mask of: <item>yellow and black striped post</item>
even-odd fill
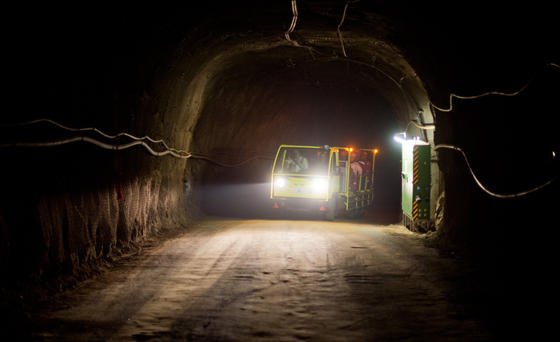
[[[430,185],[431,181],[430,168],[430,145],[415,145],[413,151],[413,190],[412,217],[415,222],[417,219],[428,220],[430,212]]]

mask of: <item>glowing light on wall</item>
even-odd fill
[[[418,137],[412,137],[409,139],[407,139],[406,132],[400,132],[402,133],[398,133],[393,136],[393,139],[397,142],[404,145],[413,145],[411,146],[418,145],[427,145],[428,143],[424,141],[420,140],[420,138]]]

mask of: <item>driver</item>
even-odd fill
[[[299,150],[294,150],[292,156],[293,157],[288,157],[286,161],[288,169],[292,172],[293,172],[297,173],[302,172],[308,169],[308,162],[307,158],[304,157]]]

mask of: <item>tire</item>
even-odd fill
[[[331,210],[327,211],[324,215],[325,220],[328,221],[334,221],[335,219],[335,215],[334,211],[329,211]]]
[[[348,218],[353,219],[358,219],[363,218],[365,214],[365,210],[364,210],[361,208],[357,209],[354,209],[348,212]]]
[[[330,221],[334,221],[336,216],[336,199],[334,196],[329,203],[327,209],[327,210],[324,215],[325,220]]]

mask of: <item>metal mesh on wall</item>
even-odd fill
[[[41,254],[41,268],[46,269],[63,267],[73,272],[86,263],[111,255],[119,247],[126,247],[154,234],[164,227],[179,224],[185,220],[185,214],[180,212],[179,194],[175,192],[182,187],[162,187],[162,177],[157,175],[151,178],[135,179],[127,183],[93,192],[42,197],[37,204],[37,210],[43,244]]]

